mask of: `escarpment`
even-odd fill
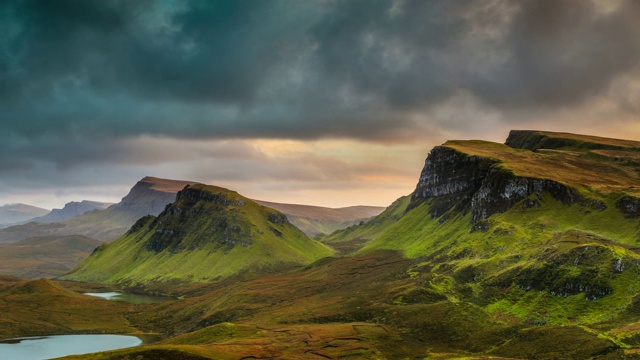
[[[446,146],[434,147],[427,158],[417,186],[412,196],[409,208],[413,208],[426,199],[434,199],[431,215],[435,217],[439,217],[456,206],[461,210],[465,207],[480,188],[490,168],[496,163],[494,160],[477,156],[469,156]]]
[[[608,207],[605,199],[615,193],[623,193],[614,205],[628,217],[640,217],[640,198],[637,191],[640,180],[637,168],[618,160],[622,157],[640,157],[640,145],[630,141],[622,141],[606,144],[607,139],[528,131],[512,131],[506,145],[482,141],[450,141],[433,149],[428,156],[407,210],[414,208],[426,200],[430,201],[430,213],[432,217],[440,217],[452,210],[469,214],[472,223],[485,219],[494,214],[505,212],[522,201],[522,210],[538,207],[546,194],[565,205],[580,204],[588,209],[584,211],[603,211]]]

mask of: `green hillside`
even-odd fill
[[[254,271],[271,270],[310,263],[320,258],[332,255],[332,250],[310,238],[288,222],[284,214],[260,205],[230,190],[211,186],[195,184],[186,188],[179,193],[176,202],[166,208],[158,217],[148,216],[139,220],[128,233],[113,243],[102,246],[87,259],[63,278],[70,280],[125,283],[133,284],[151,282],[164,282],[172,280],[189,281],[214,281],[236,274]]]
[[[350,249],[359,255],[380,250],[401,251],[406,257],[419,260],[411,274],[429,272],[429,289],[444,295],[452,302],[469,301],[481,304],[491,314],[504,313],[521,321],[538,317],[546,323],[560,324],[577,323],[586,324],[618,316],[635,303],[640,290],[640,222],[633,206],[625,206],[625,201],[636,204],[640,180],[638,168],[619,158],[636,156],[638,143],[624,141],[625,149],[618,149],[615,157],[593,156],[593,148],[600,149],[607,140],[599,138],[595,146],[588,145],[594,139],[571,134],[573,150],[566,150],[565,142],[555,142],[565,149],[515,149],[506,145],[481,141],[450,141],[432,151],[416,191],[411,197],[401,198],[380,215],[365,224],[334,233],[325,240],[337,248],[344,244],[360,244]],[[446,159],[457,158],[455,165],[438,164],[438,158]],[[562,134],[551,133],[556,141]],[[575,146],[579,138],[582,148]]]

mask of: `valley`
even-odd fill
[[[296,218],[314,217],[334,221],[336,215],[294,205],[256,202],[228,189],[190,182],[163,187],[142,185],[174,196],[153,214],[148,208],[115,240],[101,245],[70,271],[54,280],[32,280],[9,276],[0,276],[0,338],[38,335],[100,333],[148,336],[150,340],[141,346],[89,355],[74,355],[67,359],[383,359],[423,358],[434,359],[640,359],[640,142],[544,131],[512,131],[504,144],[478,140],[450,141],[434,148],[427,157],[414,192],[400,198],[372,219],[356,217],[329,235],[306,233],[296,227]],[[81,294],[116,291],[167,296],[168,300],[157,303],[135,304],[101,299]],[[112,209],[119,204],[80,217]]]

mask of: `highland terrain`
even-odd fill
[[[640,359],[640,142],[543,131],[512,131],[504,144],[476,140],[447,142],[429,152],[414,192],[398,199],[378,216],[313,240],[293,225],[293,221],[274,207],[264,206],[227,189],[201,184],[184,184],[170,204],[154,215],[142,216],[117,240],[100,246],[88,258],[58,280],[28,280],[7,276],[0,280],[0,318],[2,337],[73,333],[111,333],[152,334],[145,346],[69,358],[78,359],[324,359],[331,358],[530,359]],[[87,297],[78,293],[114,289],[172,296],[160,304],[135,305]]]

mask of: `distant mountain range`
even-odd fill
[[[29,217],[30,223],[11,226],[0,230],[0,243],[17,241],[37,236],[53,236],[82,235],[104,241],[113,241],[124,233],[140,218],[147,215],[158,215],[169,204],[175,201],[176,193],[187,185],[197,183],[191,181],[173,180],[150,177],[145,177],[137,183],[119,203],[113,204],[88,201],[70,202],[62,209],[55,209],[42,217]],[[290,221],[309,236],[328,234],[336,230],[342,229],[368,219],[383,211],[384,207],[356,206],[336,209],[312,206],[285,204],[261,201],[257,202],[281,211],[286,214]]]
[[[27,221],[34,218],[45,215],[50,212],[49,210],[25,204],[18,203],[14,204],[8,204],[0,207],[0,228]]]
[[[136,184],[119,204],[113,204],[90,201],[70,202],[62,209],[55,209],[43,216],[30,219],[29,223],[13,226],[0,230],[0,250],[4,255],[0,254],[0,273],[8,274],[24,277],[54,277],[63,274],[91,253],[93,249],[104,241],[111,241],[124,234],[140,218],[149,215],[159,215],[167,205],[176,201],[176,194],[186,186],[195,182],[145,177]],[[260,201],[264,205],[283,212],[291,223],[310,236],[329,233],[364,221],[380,213],[384,208],[380,207],[358,206],[336,209],[312,206],[284,204]]]
[[[49,213],[43,216],[34,218],[30,220],[35,222],[42,223],[60,222],[95,210],[102,210],[114,204],[109,203],[84,200],[79,202],[69,202],[61,209],[54,209]]]
[[[157,215],[164,209],[166,205],[174,201],[176,193],[187,185],[194,183],[189,181],[169,180],[150,177],[145,177],[136,184],[120,202],[103,210],[92,211],[66,220],[50,223],[38,223],[34,222],[22,225],[13,226],[0,230],[0,243],[17,241],[28,238],[40,236],[52,236],[81,235],[104,241],[112,241],[126,232],[136,220],[147,215]]]

